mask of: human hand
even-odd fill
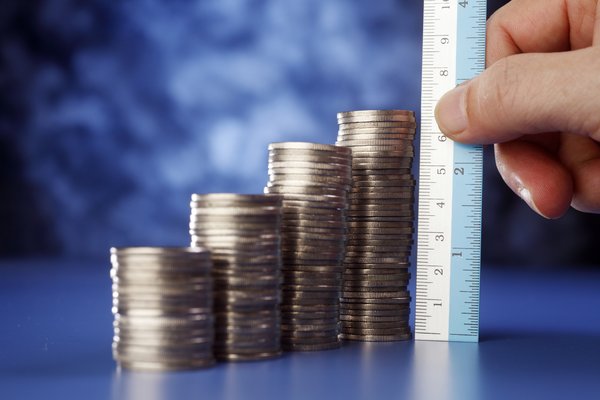
[[[546,218],[559,218],[571,206],[579,211],[600,213],[600,5],[598,0],[513,0],[495,13],[488,21],[487,42],[487,69],[481,75],[449,92],[440,100],[436,109],[436,117],[441,130],[451,139],[464,143],[494,144],[497,167],[506,184],[535,211]]]

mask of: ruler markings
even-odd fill
[[[485,24],[486,0],[424,0],[424,25],[423,48],[421,157],[419,181],[419,226],[417,242],[416,322],[415,339],[437,340],[478,341],[481,215],[482,146],[466,146],[453,143],[440,132],[433,115],[434,108],[441,96],[456,85],[473,77],[482,70],[485,62]]]

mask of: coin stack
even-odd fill
[[[281,199],[277,196],[262,195],[212,194],[201,195],[193,194],[191,201],[190,234],[192,246],[202,246],[211,250],[213,264],[214,294],[216,324],[215,353],[218,359],[234,361],[245,361],[272,358],[281,355],[280,332],[280,310],[281,261],[280,248]]]
[[[350,196],[348,216],[348,239],[344,264],[343,291],[341,303],[342,340],[385,341],[408,340],[411,336],[409,323],[410,295],[407,288],[410,276],[408,271],[411,248],[413,243],[414,191],[415,182],[411,170],[414,153],[413,143],[416,127],[413,111],[389,110],[385,111],[358,111],[338,113],[339,130],[336,145],[353,149],[352,176],[353,186]]]
[[[113,355],[119,365],[126,368],[148,370],[170,370],[206,367],[214,363],[213,351],[214,323],[212,308],[213,304],[210,252],[202,248],[181,248],[134,247],[111,249],[114,326]]]
[[[311,351],[339,348],[339,304],[343,269],[342,264],[345,246],[347,198],[351,183],[351,149],[322,144],[289,142],[285,143],[274,143],[269,146],[269,180],[264,192],[283,196],[282,240],[283,275],[282,298],[282,345],[285,350]]]

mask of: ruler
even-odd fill
[[[434,118],[434,110],[438,101],[447,91],[482,72],[485,66],[486,0],[424,0],[422,92],[419,190],[415,328],[415,340],[426,340],[477,342],[479,334],[479,306],[483,151],[481,146],[468,146],[455,143],[442,134]]]

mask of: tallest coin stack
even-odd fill
[[[413,111],[393,110],[376,110],[338,113],[339,130],[336,145],[352,148],[352,190],[349,197],[348,224],[348,239],[344,264],[343,289],[340,308],[342,338],[346,340],[378,341],[410,340],[411,334],[409,325],[410,295],[407,288],[410,276],[408,270],[413,239],[414,201],[414,189],[415,183],[411,170],[414,153],[413,143],[416,127]]]

